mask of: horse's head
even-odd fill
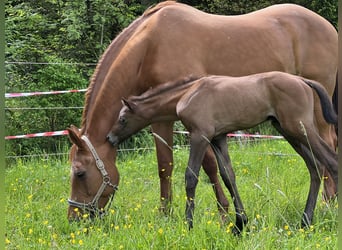
[[[122,99],[123,106],[120,112],[119,116],[117,120],[114,124],[111,131],[107,137],[108,141],[114,146],[116,146],[123,141],[139,131],[150,124],[150,120],[146,117],[146,112],[140,108],[142,105],[139,106],[134,102],[130,100]]]
[[[80,135],[79,131],[76,127],[72,126],[68,130],[70,139],[73,144],[70,151],[71,171],[71,195],[69,201],[68,216],[69,220],[86,218],[87,217],[99,216],[104,213],[104,209],[109,200],[111,200],[117,188],[119,181],[119,175],[115,163],[115,153],[110,144],[106,142],[101,145],[97,145],[96,149],[85,135]]]

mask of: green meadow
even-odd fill
[[[196,192],[194,223],[194,229],[189,231],[184,217],[185,201],[184,175],[188,154],[188,147],[174,147],[173,201],[171,212],[167,216],[159,212],[159,181],[155,151],[151,149],[138,149],[132,152],[120,151],[117,160],[120,176],[120,186],[106,217],[92,220],[85,219],[77,223],[69,223],[66,216],[67,208],[67,200],[70,190],[69,178],[70,166],[66,155],[62,157],[46,157],[22,158],[6,167],[5,185],[6,189],[6,205],[5,210],[6,222],[5,249],[200,249],[292,249],[337,249],[337,202],[325,203],[319,194],[312,227],[305,229],[300,228],[300,220],[305,204],[309,186],[309,175],[303,161],[284,140],[264,140],[241,142],[231,140],[229,144],[230,153],[236,175],[238,188],[249,219],[247,226],[240,237],[231,234],[232,223],[235,219],[233,205],[227,192],[231,205],[227,224],[220,223],[215,196],[207,177],[202,170]]]

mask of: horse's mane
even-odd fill
[[[138,18],[134,21],[117,36],[109,46],[101,57],[99,61],[91,78],[88,90],[85,96],[85,105],[82,116],[82,123],[81,125],[82,129],[85,129],[86,118],[92,98],[96,95],[97,91],[103,80],[111,65],[110,62],[114,61],[127,41],[130,39],[138,27],[149,17],[156,12],[162,8],[176,3],[175,1],[166,1],[149,8]],[[102,73],[100,75],[100,68]],[[98,84],[95,86],[96,82]]]
[[[153,5],[144,11],[143,16],[147,16],[152,14],[156,12],[162,8],[166,6],[172,5],[176,3],[176,1],[166,1],[162,2],[157,4],[158,5]]]
[[[191,75],[174,81],[170,81],[166,83],[158,85],[154,88],[151,88],[142,94],[138,96],[133,96],[129,97],[129,100],[134,101],[143,101],[162,94],[172,90],[176,90],[189,87],[188,85],[193,83],[194,81],[199,79],[201,77],[199,77]]]

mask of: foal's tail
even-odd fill
[[[315,90],[319,97],[322,109],[323,116],[328,123],[333,124],[337,124],[337,122],[338,118],[333,106],[333,105],[328,94],[323,86],[322,86],[318,83],[312,81],[306,80],[308,79],[303,79],[304,82],[308,85]]]

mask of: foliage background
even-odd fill
[[[86,88],[96,64],[104,50],[121,30],[127,26],[149,6],[161,1],[133,0],[6,0],[5,5],[5,72],[5,93],[61,90]],[[68,94],[64,95],[5,99],[5,119],[6,135],[14,135],[50,131],[63,130],[71,124],[80,125],[82,109],[63,109],[63,107],[83,107],[84,94]],[[293,2],[304,6],[320,14],[337,27],[337,0],[315,0],[277,1],[257,0],[253,1],[245,0],[200,0],[196,1],[178,1],[194,6],[199,9],[212,13],[231,15],[247,13],[276,3]],[[5,147],[7,156],[30,154],[43,151],[47,153],[58,151],[67,144],[67,137],[54,137],[52,138],[37,138],[30,140],[16,140],[6,141]],[[31,109],[12,109],[18,107]],[[134,139],[134,146],[139,139]],[[144,137],[144,133],[139,136]]]

